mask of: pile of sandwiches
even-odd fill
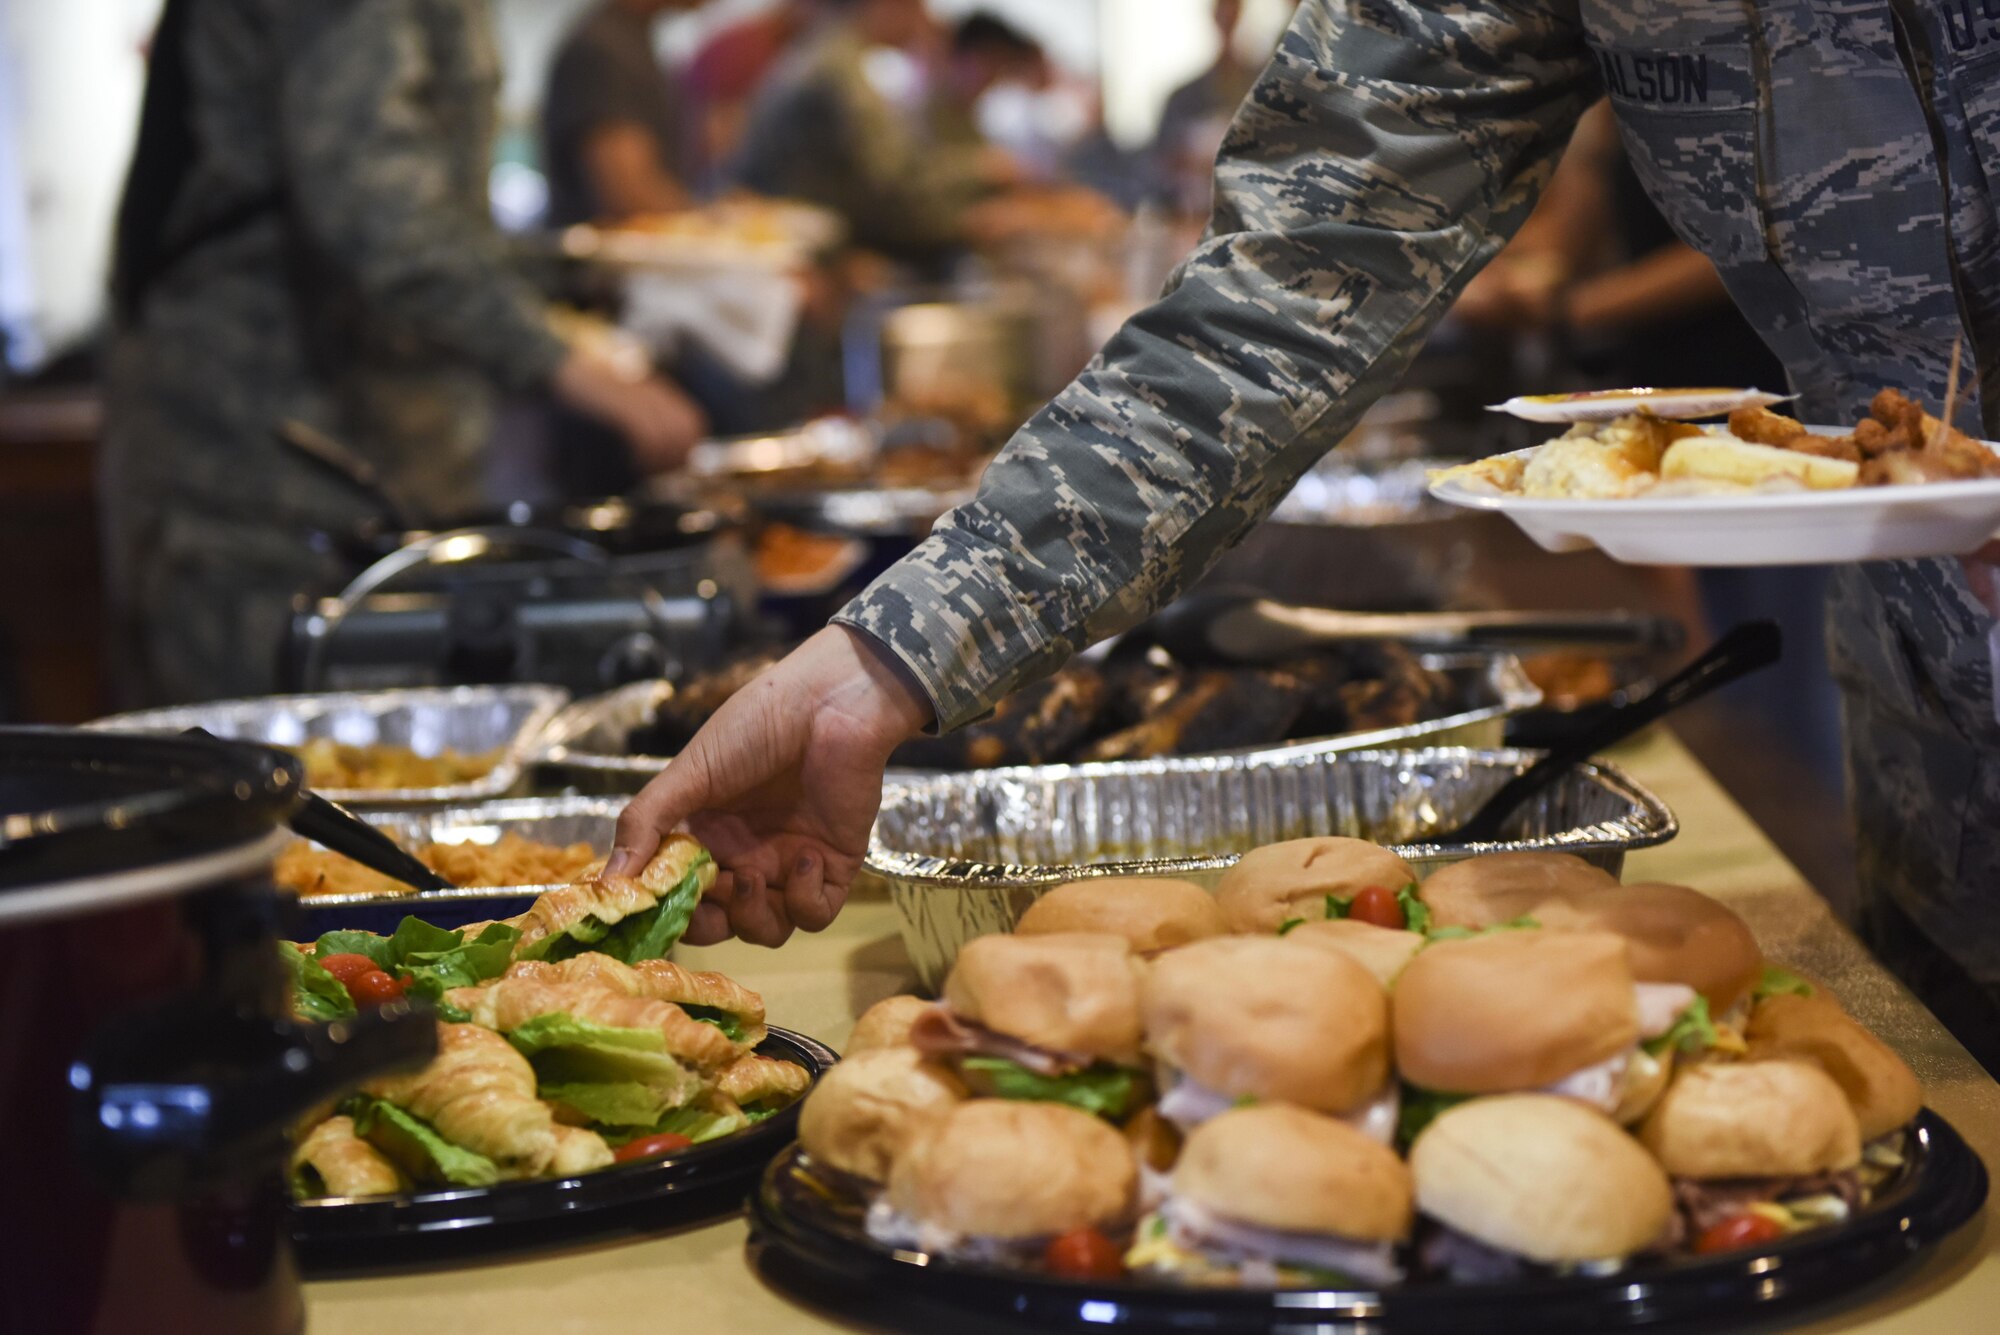
[[[1637,1260],[1746,1247],[1845,1219],[1905,1168],[1905,1135],[1923,1100],[1911,1069],[1823,989],[1765,960],[1749,927],[1728,906],[1685,886],[1631,884],[1568,854],[1506,853],[1474,858],[1420,877],[1391,851],[1337,836],[1291,841],[1246,853],[1212,892],[1187,880],[1108,878],[1074,880],[1037,899],[1011,934],[978,938],[963,948],[937,1002],[892,996],[861,1016],[844,1061],[821,1080],[801,1111],[802,1169],[866,1206],[866,1229],[881,1244],[960,1261],[1050,1273],[1257,1287],[1384,1286],[1415,1278],[1476,1283],[1533,1274],[1613,1272]]]

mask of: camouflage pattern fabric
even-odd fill
[[[1987,174],[2000,171],[2000,6],[1961,0],[1782,0],[1730,6],[1707,0],[1485,0],[1441,9],[1405,0],[1307,0],[1222,147],[1212,227],[1159,302],[1133,318],[1084,374],[1020,432],[989,470],[978,494],[836,618],[882,641],[928,691],[943,729],[966,723],[1001,695],[1171,598],[1259,519],[1393,380],[1459,288],[1522,219],[1583,104],[1608,93],[1638,173],[1679,234],[1714,260],[1733,296],[1787,366],[1807,421],[1852,421],[1884,385],[1941,403],[1953,342],[1964,332],[1973,373],[1956,423],[1992,437],[2000,362],[2000,241]],[[1869,893],[1889,896],[1980,984],[2000,996],[2000,934],[1987,889],[2000,867],[2000,793],[1983,613],[1954,562],[1876,564],[1842,573],[1829,637],[1845,694],[1854,799]]]
[[[229,518],[183,535],[213,548],[198,565],[213,570],[261,551],[259,632],[275,623],[282,580],[327,563],[304,549],[306,527],[350,525],[369,508],[277,442],[273,429],[296,417],[352,445],[405,500],[432,511],[461,511],[479,504],[479,456],[489,425],[491,384],[525,387],[544,383],[566,350],[546,325],[537,296],[507,265],[486,202],[498,67],[484,0],[195,0],[187,39],[198,158],[167,224],[168,239],[199,236],[250,200],[280,200],[267,213],[194,246],[155,284],[135,325],[119,331],[106,378],[107,419],[101,466],[111,601],[124,630],[146,642],[130,649],[184,665],[146,693],[167,699],[216,694],[210,683],[268,683],[273,646],[196,644],[200,625],[238,624],[237,581],[196,581],[180,591],[210,603],[199,617],[159,604],[154,545],[175,513]]]

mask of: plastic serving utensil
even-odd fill
[[[456,887],[393,840],[340,805],[308,790],[288,821],[293,831],[374,871],[419,890],[450,890]],[[198,726],[186,730],[190,735],[214,736]]]
[[[1424,836],[1424,843],[1490,843],[1502,839],[1502,827],[1525,803],[1600,750],[1630,736],[1669,713],[1746,674],[1777,662],[1782,652],[1782,636],[1775,621],[1741,623],[1721,638],[1711,649],[1641,699],[1610,709],[1548,750],[1543,757],[1498,789],[1471,817],[1456,828]]]

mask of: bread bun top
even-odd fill
[[[1412,1084],[1444,1092],[1482,1094],[1540,1089],[1630,1048],[1638,1036],[1637,1005],[1625,940],[1609,933],[1523,929],[1434,943],[1418,954],[1398,977],[1391,999],[1396,1068]]]
[[[1171,1177],[1174,1193],[1226,1218],[1268,1229],[1325,1234],[1360,1242],[1399,1240],[1408,1235],[1412,1216],[1412,1189],[1408,1171],[1394,1151],[1343,1121],[1275,1102],[1229,1110],[1203,1123],[1189,1134]]]
[[[886,1181],[895,1158],[920,1130],[941,1118],[966,1098],[966,1089],[949,1069],[926,1060],[912,1047],[889,1047],[850,1053],[818,1080],[801,1107],[797,1131],[802,1145],[812,1159],[873,1182]]]
[[[1548,852],[1505,852],[1477,856],[1439,869],[1421,884],[1417,896],[1430,908],[1433,927],[1457,926],[1480,929],[1513,921],[1549,902],[1618,884],[1611,874],[1571,854]]]
[[[1143,993],[1147,1041],[1155,1054],[1206,1087],[1224,1095],[1290,1103],[1334,1114],[1349,1111],[1375,1097],[1388,1077],[1388,1004],[1381,987],[1367,970],[1343,954],[1274,937],[1218,937],[1161,955],[1149,972]]]
[[[1547,930],[1608,930],[1627,939],[1634,976],[1639,982],[1686,983],[1707,998],[1712,1015],[1721,1016],[1749,996],[1762,971],[1762,953],[1750,928],[1735,912],[1707,895],[1686,886],[1648,883],[1610,886],[1538,905],[1532,914]]]
[[[1285,940],[1341,953],[1353,959],[1369,971],[1386,990],[1414,956],[1427,942],[1421,933],[1384,927],[1350,918],[1311,920],[1299,924],[1284,935]]]
[[[1327,895],[1344,902],[1370,886],[1382,886],[1392,891],[1418,881],[1414,869],[1392,852],[1365,840],[1330,836],[1280,842],[1250,850],[1223,874],[1215,898],[1232,932],[1257,935],[1274,934],[1288,919],[1325,919]]]
[[[1574,1101],[1554,1096],[1526,1094],[1479,1098],[1444,1111],[1416,1138],[1409,1161],[1420,1211],[1487,1245],[1548,1265],[1625,1257],[1660,1240],[1673,1211],[1672,1188],[1663,1170],[1643,1148],[1604,1116]]]
[[[943,987],[943,1002],[958,1016],[1048,1050],[1131,1063],[1138,1061],[1140,1037],[1139,984],[1144,967],[1123,937],[1106,934],[1065,933],[1034,936],[990,935],[973,939],[961,949]]]
[[[1101,1119],[1061,1104],[978,1098],[961,1104],[923,1128],[893,1164],[886,1197],[893,1208],[925,1224],[971,1237],[1022,1241],[1060,1234],[1079,1227],[1113,1228],[1130,1220],[1136,1209],[1137,1165],[1124,1136]]]
[[[1800,1176],[1854,1167],[1861,1155],[1858,1120],[1839,1086],[1819,1067],[1792,1058],[1728,1063],[1699,1063],[1683,1066],[1639,1128],[1640,1138],[1672,1176],[1699,1179]]]
[[[1862,1141],[1872,1140],[1908,1124],[1922,1107],[1922,1087],[1915,1073],[1887,1044],[1843,1011],[1831,997],[1822,992],[1809,996],[1774,996],[1756,1005],[1751,1014],[1746,1034],[1751,1059],[1787,1057],[1809,1060],[1827,1073],[1841,1089],[1855,1113]]]
[[[1055,887],[1033,903],[1017,922],[1014,933],[1021,935],[1080,932],[1113,934],[1125,938],[1135,952],[1150,954],[1225,933],[1229,929],[1213,895],[1192,882],[1173,878],[1107,877],[1075,881]]]
[[[850,1056],[872,1049],[907,1046],[910,1042],[910,1030],[917,1017],[931,1009],[935,1003],[910,995],[896,995],[881,1000],[870,1007],[858,1018],[844,1050]]]

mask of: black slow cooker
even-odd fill
[[[334,1025],[303,1025],[289,1018],[277,942],[284,904],[271,888],[270,867],[301,789],[296,761],[281,751],[212,739],[128,736],[45,729],[0,729],[0,1236],[6,1236],[8,1284],[0,1285],[0,1328],[10,1332],[293,1332],[304,1324],[300,1292],[284,1229],[283,1169],[287,1130],[309,1111],[380,1071],[423,1062],[435,1049],[430,1013],[398,1003]]]

